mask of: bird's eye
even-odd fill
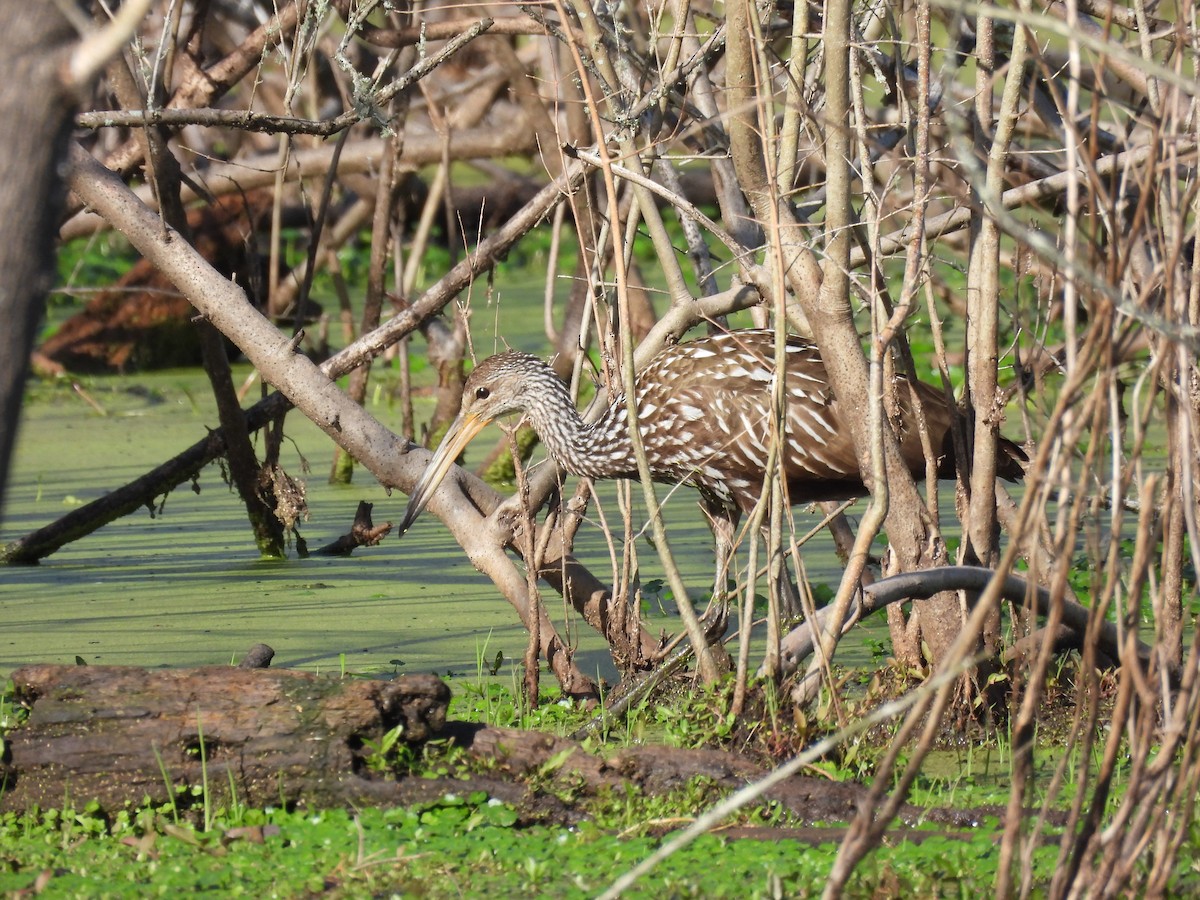
[[[476,392],[476,398],[480,400],[486,400],[490,395],[490,390],[486,387],[479,387]]]

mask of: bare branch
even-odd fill
[[[369,118],[384,128],[387,124],[379,111],[399,93],[414,84],[491,28],[494,20],[485,18],[475,22],[464,31],[448,41],[437,53],[421,59],[407,72],[370,96],[356,98],[356,107],[330,119],[314,120],[263,114],[247,110],[213,109],[177,109],[113,110],[84,113],[76,117],[76,124],[82,128],[133,127],[165,126],[175,128],[191,125],[234,128],[247,131],[277,134],[304,134],[318,136],[331,136]]]

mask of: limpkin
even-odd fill
[[[733,517],[752,508],[760,495],[768,452],[770,395],[774,377],[774,333],[766,330],[743,330],[712,335],[664,349],[637,377],[638,420],[651,473],[656,481],[698,487],[707,509]],[[569,473],[594,478],[638,478],[628,433],[626,399],[618,395],[594,424],[583,422],[565,386],[546,363],[524,352],[507,351],[486,359],[468,376],[461,409],[412,493],[400,533],[407,531],[463,449],[484,426],[503,414],[523,411],[553,458]],[[866,494],[846,417],[865,413],[840,407],[832,393],[818,348],[809,340],[787,338],[787,401],[784,469],[791,504],[856,497]],[[919,381],[915,384],[941,477],[951,477],[955,470],[951,438],[952,414],[941,391]],[[900,389],[897,431],[903,458],[915,477],[924,477],[927,466],[908,390]],[[1021,477],[1026,456],[1014,443],[1001,439],[997,460],[997,474],[1012,481]]]

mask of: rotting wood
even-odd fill
[[[149,370],[199,364],[201,360],[199,341],[190,321],[196,310],[149,261],[141,260],[116,282],[90,299],[85,308],[68,318],[38,349],[36,364],[47,374],[123,372],[129,370]],[[208,206],[192,209],[186,218],[197,250],[219,272],[246,286],[262,282],[265,275],[262,262],[246,246],[246,233],[260,227],[270,213],[271,197],[265,190],[222,198]],[[311,315],[319,314],[319,308],[314,306]]]
[[[371,751],[369,744],[399,725],[406,741],[419,742],[443,730],[450,690],[436,675],[406,675],[392,681],[317,676],[297,671],[227,667],[151,670],[130,667],[37,665],[21,668],[12,674],[16,702],[30,708],[28,721],[5,735],[6,753],[0,764],[0,811],[59,807],[67,800],[79,807],[94,801],[109,812],[141,803],[203,802],[192,794],[207,781],[212,801],[225,804],[232,786],[238,802],[259,806],[302,802],[315,806],[344,804]],[[167,795],[167,780],[179,796]]]

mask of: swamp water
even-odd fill
[[[390,535],[379,547],[358,549],[350,558],[260,560],[242,508],[214,463],[200,473],[198,495],[187,483],[175,489],[154,513],[143,509],[61,549],[35,566],[0,567],[0,678],[26,663],[84,663],[175,667],[231,663],[260,641],[275,648],[274,666],[377,674],[431,672],[476,678],[481,658],[492,664],[500,651],[505,661],[498,674],[507,683],[527,640],[515,613],[486,577],[476,572],[435,516],[425,515],[402,541]],[[87,399],[65,382],[35,382],[29,390],[0,527],[0,539],[7,543],[132,480],[200,439],[217,420],[202,372],[180,371],[82,380]],[[398,492],[390,496],[361,468],[350,487],[327,484],[334,445],[295,411],[288,416],[282,464],[291,475],[305,480],[311,519],[300,528],[312,550],[349,530],[359,500],[374,503],[374,522],[399,521],[407,498]],[[674,492],[665,509],[672,544],[696,603],[702,604],[712,577],[711,538],[689,490]],[[548,590],[542,595],[562,633],[577,645],[582,671],[615,677],[604,643]],[[605,581],[612,570],[602,533],[593,525],[582,530],[576,553]],[[840,570],[824,533],[804,551],[810,579],[833,583]],[[651,599],[648,625],[674,633],[680,629],[669,598]],[[638,546],[644,582],[660,577],[655,551],[643,539]],[[393,429],[399,429],[399,413],[377,396],[370,411]],[[865,641],[845,642],[846,662],[857,649],[866,660]],[[620,521],[612,499],[604,510],[610,524]],[[807,528],[814,517],[797,510],[797,528]],[[487,435],[477,438],[476,455],[487,451]]]

